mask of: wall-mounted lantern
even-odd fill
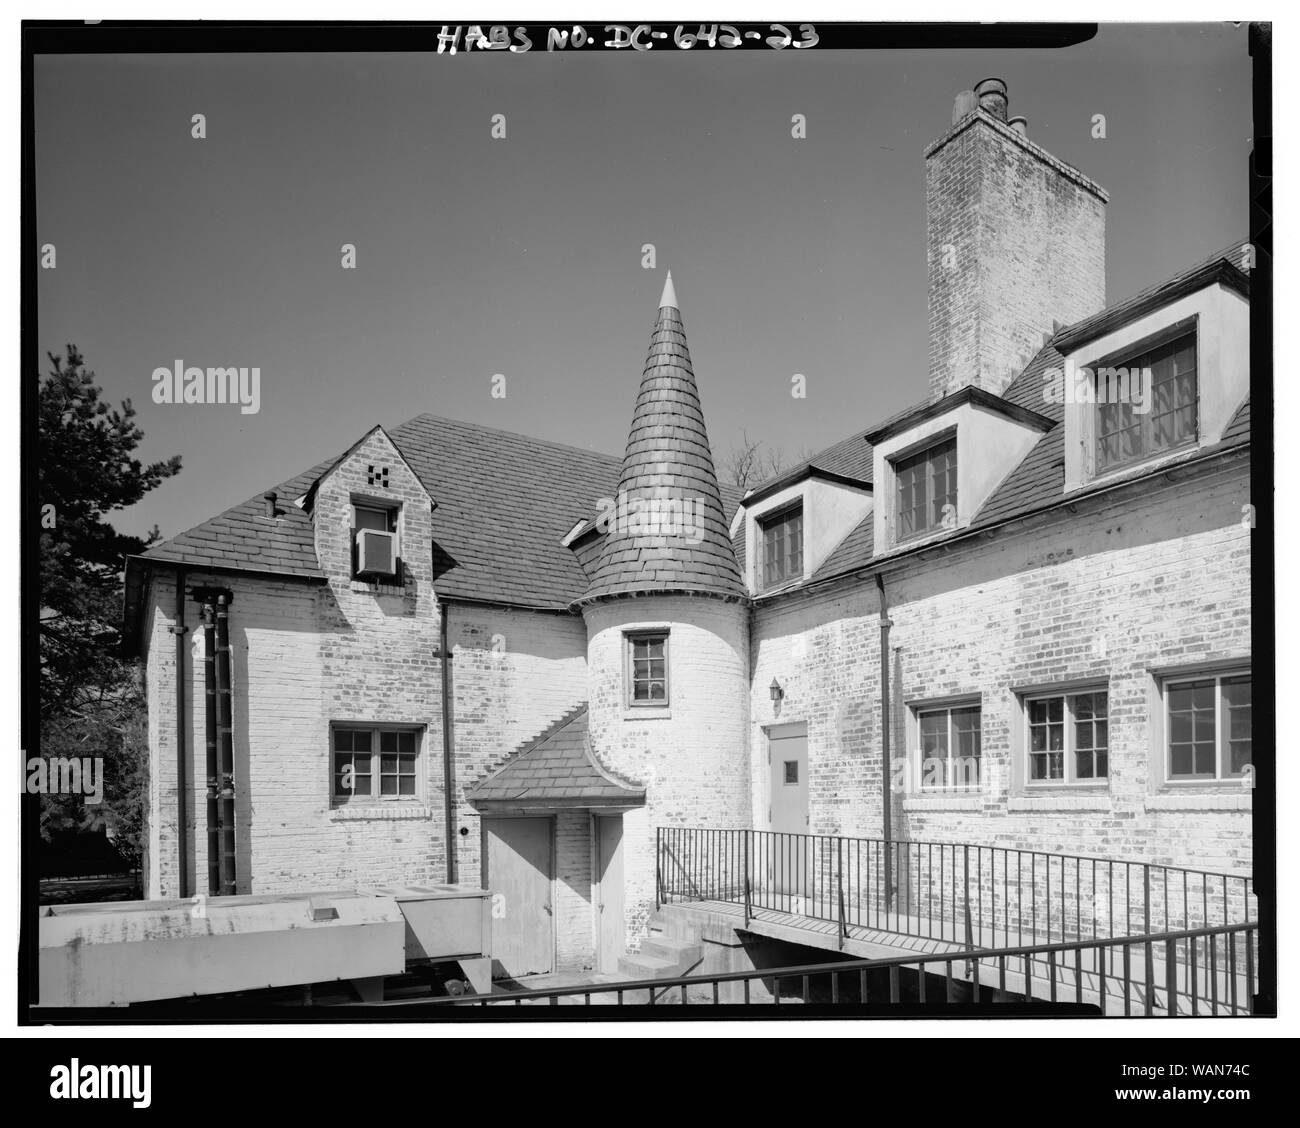
[[[784,696],[784,691],[778,681],[774,678],[770,686],[770,695],[771,699],[774,704],[779,704],[782,700]]]

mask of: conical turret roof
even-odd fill
[[[738,598],[745,595],[720,496],[709,442],[672,278],[668,273],[637,398],[622,467],[617,501],[583,602],[618,595],[681,592]]]

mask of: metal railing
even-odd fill
[[[657,854],[672,857],[674,866],[657,871],[656,906],[684,902],[724,902],[742,907],[746,927],[757,913],[778,913],[836,924],[839,948],[854,935],[873,931],[938,941],[964,948],[1014,948],[1162,935],[1254,923],[1257,913],[1248,878],[1163,865],[975,844],[905,841],[745,830],[661,827],[656,830]],[[1179,947],[1179,964],[1200,963],[1203,977],[1212,976],[1212,952],[1191,942],[1189,934]]]
[[[1019,1003],[1029,1008],[1069,1007],[1080,1016],[1223,1017],[1251,1015],[1257,984],[1257,925],[1243,924],[1128,937],[896,957],[678,977],[582,985],[447,999],[396,1000],[385,1007],[521,1007],[530,1005],[711,1006],[800,1003],[861,1006],[910,1004],[920,1007]],[[1198,978],[1200,963],[1194,954],[1203,949],[1214,953],[1210,963],[1216,970],[1209,980]],[[1179,953],[1187,945],[1195,956],[1180,964]],[[1160,958],[1140,957],[1154,948]]]

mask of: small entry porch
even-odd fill
[[[493,979],[515,981],[576,971],[615,975],[627,944],[624,905],[624,813],[645,805],[644,789],[607,771],[592,755],[587,733],[585,708],[580,708],[527,744],[468,792],[468,800],[481,815],[482,885],[491,891],[493,911]]]

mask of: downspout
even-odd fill
[[[452,655],[448,640],[449,604],[445,598],[440,600],[440,641],[441,677],[444,802],[445,852],[446,856],[446,879],[448,883],[456,883],[457,877],[455,832],[453,816],[453,750],[454,746],[453,727],[452,673],[451,669]]]
[[[206,824],[208,896],[220,895],[217,726],[215,636],[215,606],[210,595],[205,595],[202,611],[204,643],[205,707]]]
[[[217,719],[221,779],[220,800],[220,826],[222,840],[220,858],[221,894],[234,895],[237,890],[233,743],[233,697],[231,649],[229,639],[229,605],[232,601],[231,593],[224,591],[217,595],[216,630]]]
[[[186,702],[186,683],[185,662],[186,656],[185,593],[186,571],[183,565],[176,568],[176,607],[172,631],[176,639],[176,682],[175,686],[176,708],[177,784],[177,859],[179,878],[178,884],[179,896],[183,899],[189,897],[188,878],[189,858],[188,853],[187,802],[189,789]]]
[[[888,615],[888,605],[883,575],[877,571],[875,577],[879,600],[880,632],[880,672],[882,755],[882,834],[883,840],[885,907],[889,909],[892,893],[891,841],[892,837],[891,748],[890,744],[891,724],[889,681],[889,642],[891,622]]]

